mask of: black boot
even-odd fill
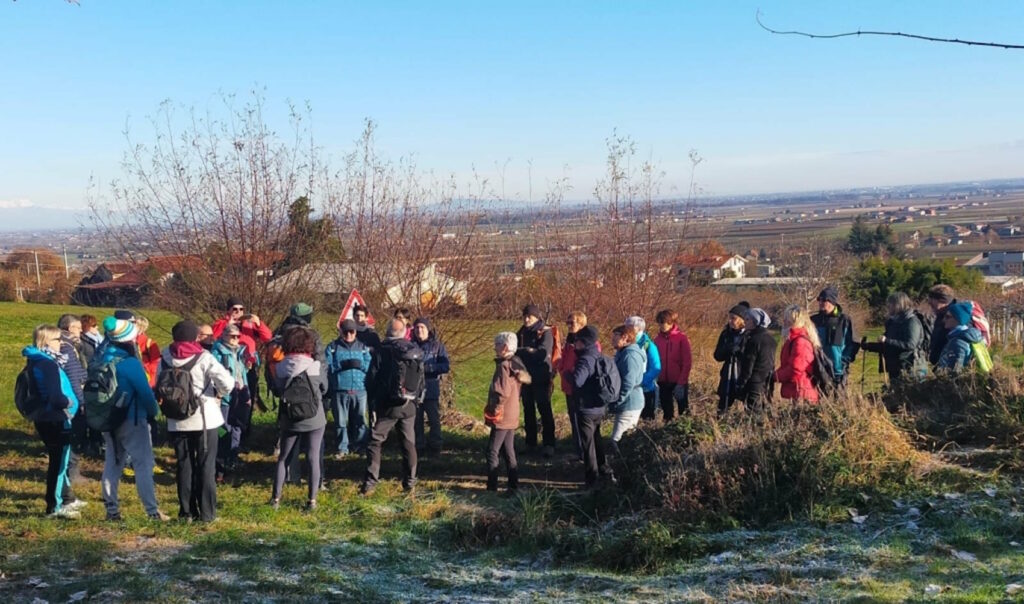
[[[487,480],[487,491],[498,491],[498,474],[497,470],[489,470]]]
[[[511,491],[516,491],[518,487],[518,468],[510,468],[508,472],[508,489]]]

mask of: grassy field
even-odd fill
[[[483,490],[483,449],[487,433],[458,414],[446,428],[446,454],[420,462],[420,489],[410,498],[398,488],[399,458],[393,446],[386,451],[381,488],[369,499],[355,493],[366,462],[355,458],[327,462],[328,487],[315,514],[303,514],[304,488],[287,486],[279,512],[268,508],[274,434],[271,414],[261,415],[239,476],[219,489],[219,519],[210,525],[147,522],[129,478],[120,488],[125,523],[105,523],[99,489],[100,461],[86,460],[78,495],[90,502],[79,521],[53,521],[42,516],[45,456],[32,427],[18,416],[11,401],[14,376],[22,363],[20,352],[35,325],[77,308],[0,303],[0,601],[237,601],[454,602],[615,601],[637,602],[718,601],[931,601],[964,602],[1021,601],[1011,584],[1024,584],[1024,492],[1019,476],[988,469],[963,470],[935,457],[936,471],[912,490],[882,502],[864,502],[868,517],[856,521],[792,521],[761,528],[729,527],[678,529],[661,524],[658,512],[624,506],[613,487],[596,493],[581,491],[582,469],[567,455],[549,461],[524,455],[519,458],[526,488],[511,500]],[[459,359],[453,367],[456,407],[479,418],[492,365],[488,354]],[[157,495],[164,511],[176,514],[172,450],[157,447]],[[151,335],[164,344],[175,317],[153,311]],[[715,334],[694,334],[700,373],[712,372],[706,340]],[[701,377],[694,405],[705,406],[714,402],[705,393],[711,377]],[[876,391],[880,383],[869,361],[865,389]],[[328,319],[320,331],[331,333]],[[653,555],[664,563],[648,564]]]

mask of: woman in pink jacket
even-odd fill
[[[795,401],[806,401],[816,405],[819,399],[819,394],[811,379],[814,365],[814,350],[821,347],[817,332],[805,310],[797,305],[790,305],[783,310],[783,323],[785,339],[781,352],[780,365],[775,374],[775,380],[781,384],[781,393],[783,397]]]
[[[664,421],[670,421],[675,415],[675,406],[673,400],[678,406],[678,411],[680,415],[688,412],[688,384],[692,363],[692,353],[690,341],[678,324],[678,312],[667,309],[657,313],[656,319],[660,330],[654,340],[661,359],[662,368],[658,380],[659,396],[662,408]]]

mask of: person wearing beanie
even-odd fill
[[[853,362],[859,349],[859,345],[855,340],[853,327],[850,318],[844,314],[839,302],[839,293],[835,287],[828,286],[818,294],[819,312],[812,315],[811,320],[816,329],[823,349],[832,361],[833,372],[836,385],[841,388],[847,384],[850,366]]]
[[[158,405],[138,353],[136,343],[138,331],[134,321],[112,317],[105,318],[102,324],[108,343],[97,350],[94,366],[114,365],[118,394],[125,402],[126,418],[112,431],[103,433],[105,444],[105,459],[101,485],[107,520],[121,521],[118,490],[120,480],[129,458],[134,469],[136,490],[146,512],[151,519],[165,521],[170,518],[159,509],[153,480],[154,460],[150,423],[154,422],[159,412]]]
[[[979,343],[983,345],[984,340],[981,331],[972,325],[972,306],[970,302],[956,302],[948,305],[943,317],[944,326],[947,332],[947,338],[935,370],[953,373],[958,373],[968,366],[974,355],[972,346]]]
[[[750,308],[747,313],[744,323],[746,332],[740,359],[740,370],[736,386],[738,396],[749,410],[762,409],[772,400],[774,392],[775,357],[778,344],[776,340],[768,330],[771,320],[767,312],[759,308]]]
[[[532,378],[531,384],[524,384],[521,390],[524,412],[524,423],[527,449],[535,450],[538,442],[537,416],[539,412],[542,431],[543,454],[548,458],[555,454],[555,426],[551,403],[552,365],[552,355],[554,348],[554,340],[551,328],[547,327],[536,304],[529,304],[522,309],[522,326],[517,333],[518,338],[516,355],[522,360]]]
[[[338,338],[328,344],[325,353],[328,376],[327,402],[332,413],[335,438],[335,455],[337,460],[351,453],[365,453],[368,438],[366,377],[371,361],[371,350],[363,343],[357,339],[359,325],[353,319],[346,319],[340,324]]]
[[[224,474],[235,469],[243,434],[249,428],[252,412],[252,402],[246,374],[248,362],[245,346],[241,342],[241,331],[237,325],[228,324],[221,333],[221,337],[213,345],[210,352],[213,356],[228,372],[234,380],[234,387],[220,399],[220,411],[223,417],[225,428],[222,432],[218,443],[217,470],[216,477],[218,483],[224,482]],[[194,341],[190,337],[184,341]]]
[[[938,364],[941,356],[947,342],[948,330],[945,326],[945,316],[950,305],[958,303],[954,290],[950,286],[943,284],[937,284],[929,289],[927,296],[927,301],[934,315],[933,327],[928,354],[928,362],[935,368]]]
[[[412,341],[422,349],[424,358],[425,388],[424,400],[417,408],[415,427],[417,452],[429,455],[441,454],[442,446],[441,418],[440,414],[441,376],[450,372],[450,362],[445,345],[440,341],[429,319],[421,317],[412,322]],[[425,435],[425,418],[430,424],[429,436]]]
[[[136,316],[133,311],[125,309],[119,309],[114,312],[113,318],[126,321],[135,322],[136,320]]]
[[[636,333],[637,345],[646,358],[646,368],[643,376],[642,387],[644,398],[644,407],[641,413],[641,419],[648,419],[653,420],[655,416],[655,411],[659,404],[658,400],[659,390],[657,384],[657,380],[662,368],[660,354],[656,345],[647,333],[647,323],[642,317],[635,315],[626,318],[624,322],[625,326],[633,329]]]
[[[225,304],[226,314],[212,325],[212,337],[207,345],[211,347],[214,341],[219,340],[226,325],[236,325],[240,330],[239,342],[245,350],[247,372],[246,379],[248,391],[256,404],[261,406],[259,382],[259,363],[258,348],[272,339],[273,335],[268,326],[254,313],[246,313],[245,305],[238,296],[230,296]]]
[[[720,334],[715,349],[713,356],[716,361],[722,364],[720,371],[720,378],[717,391],[719,398],[718,410],[719,414],[724,414],[731,405],[733,401],[741,398],[739,386],[740,358],[746,338],[745,318],[749,308],[738,304],[729,309],[726,324]]]
[[[583,454],[585,485],[589,488],[596,486],[599,476],[605,476],[612,480],[611,470],[606,461],[600,430],[600,426],[606,412],[606,406],[600,401],[597,366],[598,360],[601,355],[597,348],[598,334],[597,329],[590,324],[576,332],[574,342],[577,358],[572,377],[574,392],[579,396],[579,414],[578,418]]]
[[[324,354],[324,347],[322,343],[318,332],[313,329],[311,323],[314,311],[313,307],[303,302],[299,302],[291,306],[289,314],[278,328],[273,333],[274,338],[280,336],[282,340],[286,337],[288,331],[297,327],[308,328],[315,336],[315,346],[314,359],[323,363],[325,359]]]
[[[199,399],[199,408],[190,416],[183,419],[167,419],[169,443],[175,451],[177,492],[179,507],[178,518],[189,522],[195,520],[207,522],[216,519],[216,464],[218,448],[218,431],[225,423],[221,410],[220,399],[232,392],[236,385],[235,377],[198,343],[199,325],[185,319],[172,327],[173,342],[162,354],[157,377],[158,391],[162,373],[175,370],[187,370],[193,392]],[[233,345],[239,349],[236,333]],[[224,330],[228,332],[237,329],[232,326]]]

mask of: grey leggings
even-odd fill
[[[276,500],[280,498],[285,479],[287,461],[292,450],[297,445],[300,438],[304,440],[306,456],[310,466],[309,489],[309,501],[315,501],[317,496],[321,480],[320,452],[325,430],[325,426],[308,432],[282,432],[280,439],[280,450],[277,461],[275,479],[272,494],[272,498]]]

